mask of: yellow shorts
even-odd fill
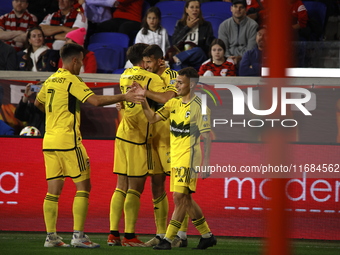
[[[152,174],[165,174],[169,175],[171,170],[170,153],[170,147],[168,146],[152,146],[152,150],[153,154],[152,154],[154,162],[154,169],[148,173]]]
[[[139,145],[134,144],[123,141],[119,139],[116,139],[115,142],[114,157],[114,161],[113,172],[117,174],[127,175],[133,177],[141,177],[149,174],[149,171],[153,171],[154,165],[152,158],[152,153],[151,144]]]
[[[174,167],[171,169],[170,186],[170,191],[180,193],[187,194],[195,192],[197,184],[197,182],[198,174],[190,168],[188,167]]]
[[[72,178],[74,182],[80,182],[86,180],[90,178],[90,165],[89,158],[85,148],[82,144],[73,150],[69,151],[43,151],[44,156],[46,172],[46,180],[62,179],[63,181],[67,177]]]

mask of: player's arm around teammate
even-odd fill
[[[88,201],[91,188],[90,175],[90,165],[86,150],[82,144],[82,139],[80,131],[80,115],[79,104],[87,101],[96,106],[106,105],[125,100],[137,101],[144,98],[137,94],[129,93],[124,95],[106,96],[101,96],[95,95],[91,89],[86,85],[78,75],[82,66],[84,48],[76,44],[67,44],[61,48],[61,57],[63,61],[63,67],[49,77],[45,82],[35,101],[35,105],[40,109],[46,113],[46,130],[43,143],[43,150],[46,169],[46,178],[48,186],[43,208],[46,228],[47,232],[47,236],[44,247],[68,247],[57,234],[56,229],[59,196],[61,195],[64,183],[66,177],[71,177],[76,187],[76,193],[73,204],[74,232],[71,244],[76,247],[93,248],[98,248],[100,244],[92,243],[84,233],[84,226],[88,209]]]

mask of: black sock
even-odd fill
[[[119,237],[120,236],[119,231],[110,231],[110,233],[116,237]]]
[[[136,233],[125,233],[124,236],[126,239],[132,239],[136,237],[135,234]]]

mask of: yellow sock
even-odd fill
[[[44,201],[43,208],[45,224],[47,233],[57,232],[56,231],[56,226],[58,214],[58,203],[59,195],[53,195],[49,193],[47,193],[45,198]]]
[[[179,231],[186,232],[187,232],[188,228],[189,215],[187,214],[186,214],[181,226],[181,229],[180,227]]]
[[[167,195],[165,191],[159,198],[155,199],[153,199],[154,209],[154,214],[155,218],[156,228],[157,229],[156,234],[164,234],[166,233],[167,223],[168,212],[169,208]]]
[[[73,212],[74,224],[73,229],[78,231],[82,231],[84,230],[84,226],[88,210],[88,208],[89,192],[85,191],[77,191],[73,202]]]
[[[140,206],[140,194],[138,191],[131,189],[130,188],[127,192],[126,199],[124,204],[125,224],[125,233],[135,233],[135,226],[138,216],[138,214]]]
[[[172,241],[175,237],[177,234],[177,233],[181,226],[181,222],[174,220],[170,220],[170,222],[167,229],[166,233],[165,238]]]
[[[110,206],[110,230],[113,231],[118,231],[119,229],[119,223],[121,218],[125,200],[126,194],[126,192],[120,189],[116,188],[115,191],[112,196]]]
[[[204,217],[203,215],[203,217],[197,220],[192,221],[192,222],[201,235],[207,234],[207,233],[211,232],[209,227]]]

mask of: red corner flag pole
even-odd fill
[[[285,86],[285,70],[289,65],[290,61],[291,45],[290,33],[291,29],[291,22],[289,10],[289,0],[276,1],[270,0],[266,2],[267,6],[266,11],[268,15],[267,25],[268,29],[267,53],[269,70],[269,80],[266,86],[266,103],[271,106],[271,98],[272,88],[277,87],[279,92],[281,89],[279,88]],[[289,249],[288,234],[288,221],[286,209],[287,203],[284,186],[286,181],[282,178],[273,178],[271,182],[271,195],[272,199],[269,203],[270,210],[268,213],[267,227],[268,225],[268,237],[265,254],[268,255],[286,255],[290,253]],[[280,165],[285,163],[286,145],[288,140],[285,128],[272,128],[266,130],[264,136],[269,145],[268,163],[272,165]],[[275,114],[280,119],[280,106],[278,110]],[[280,105],[280,101],[281,92],[278,95],[278,105]],[[277,177],[283,177],[278,175]]]

